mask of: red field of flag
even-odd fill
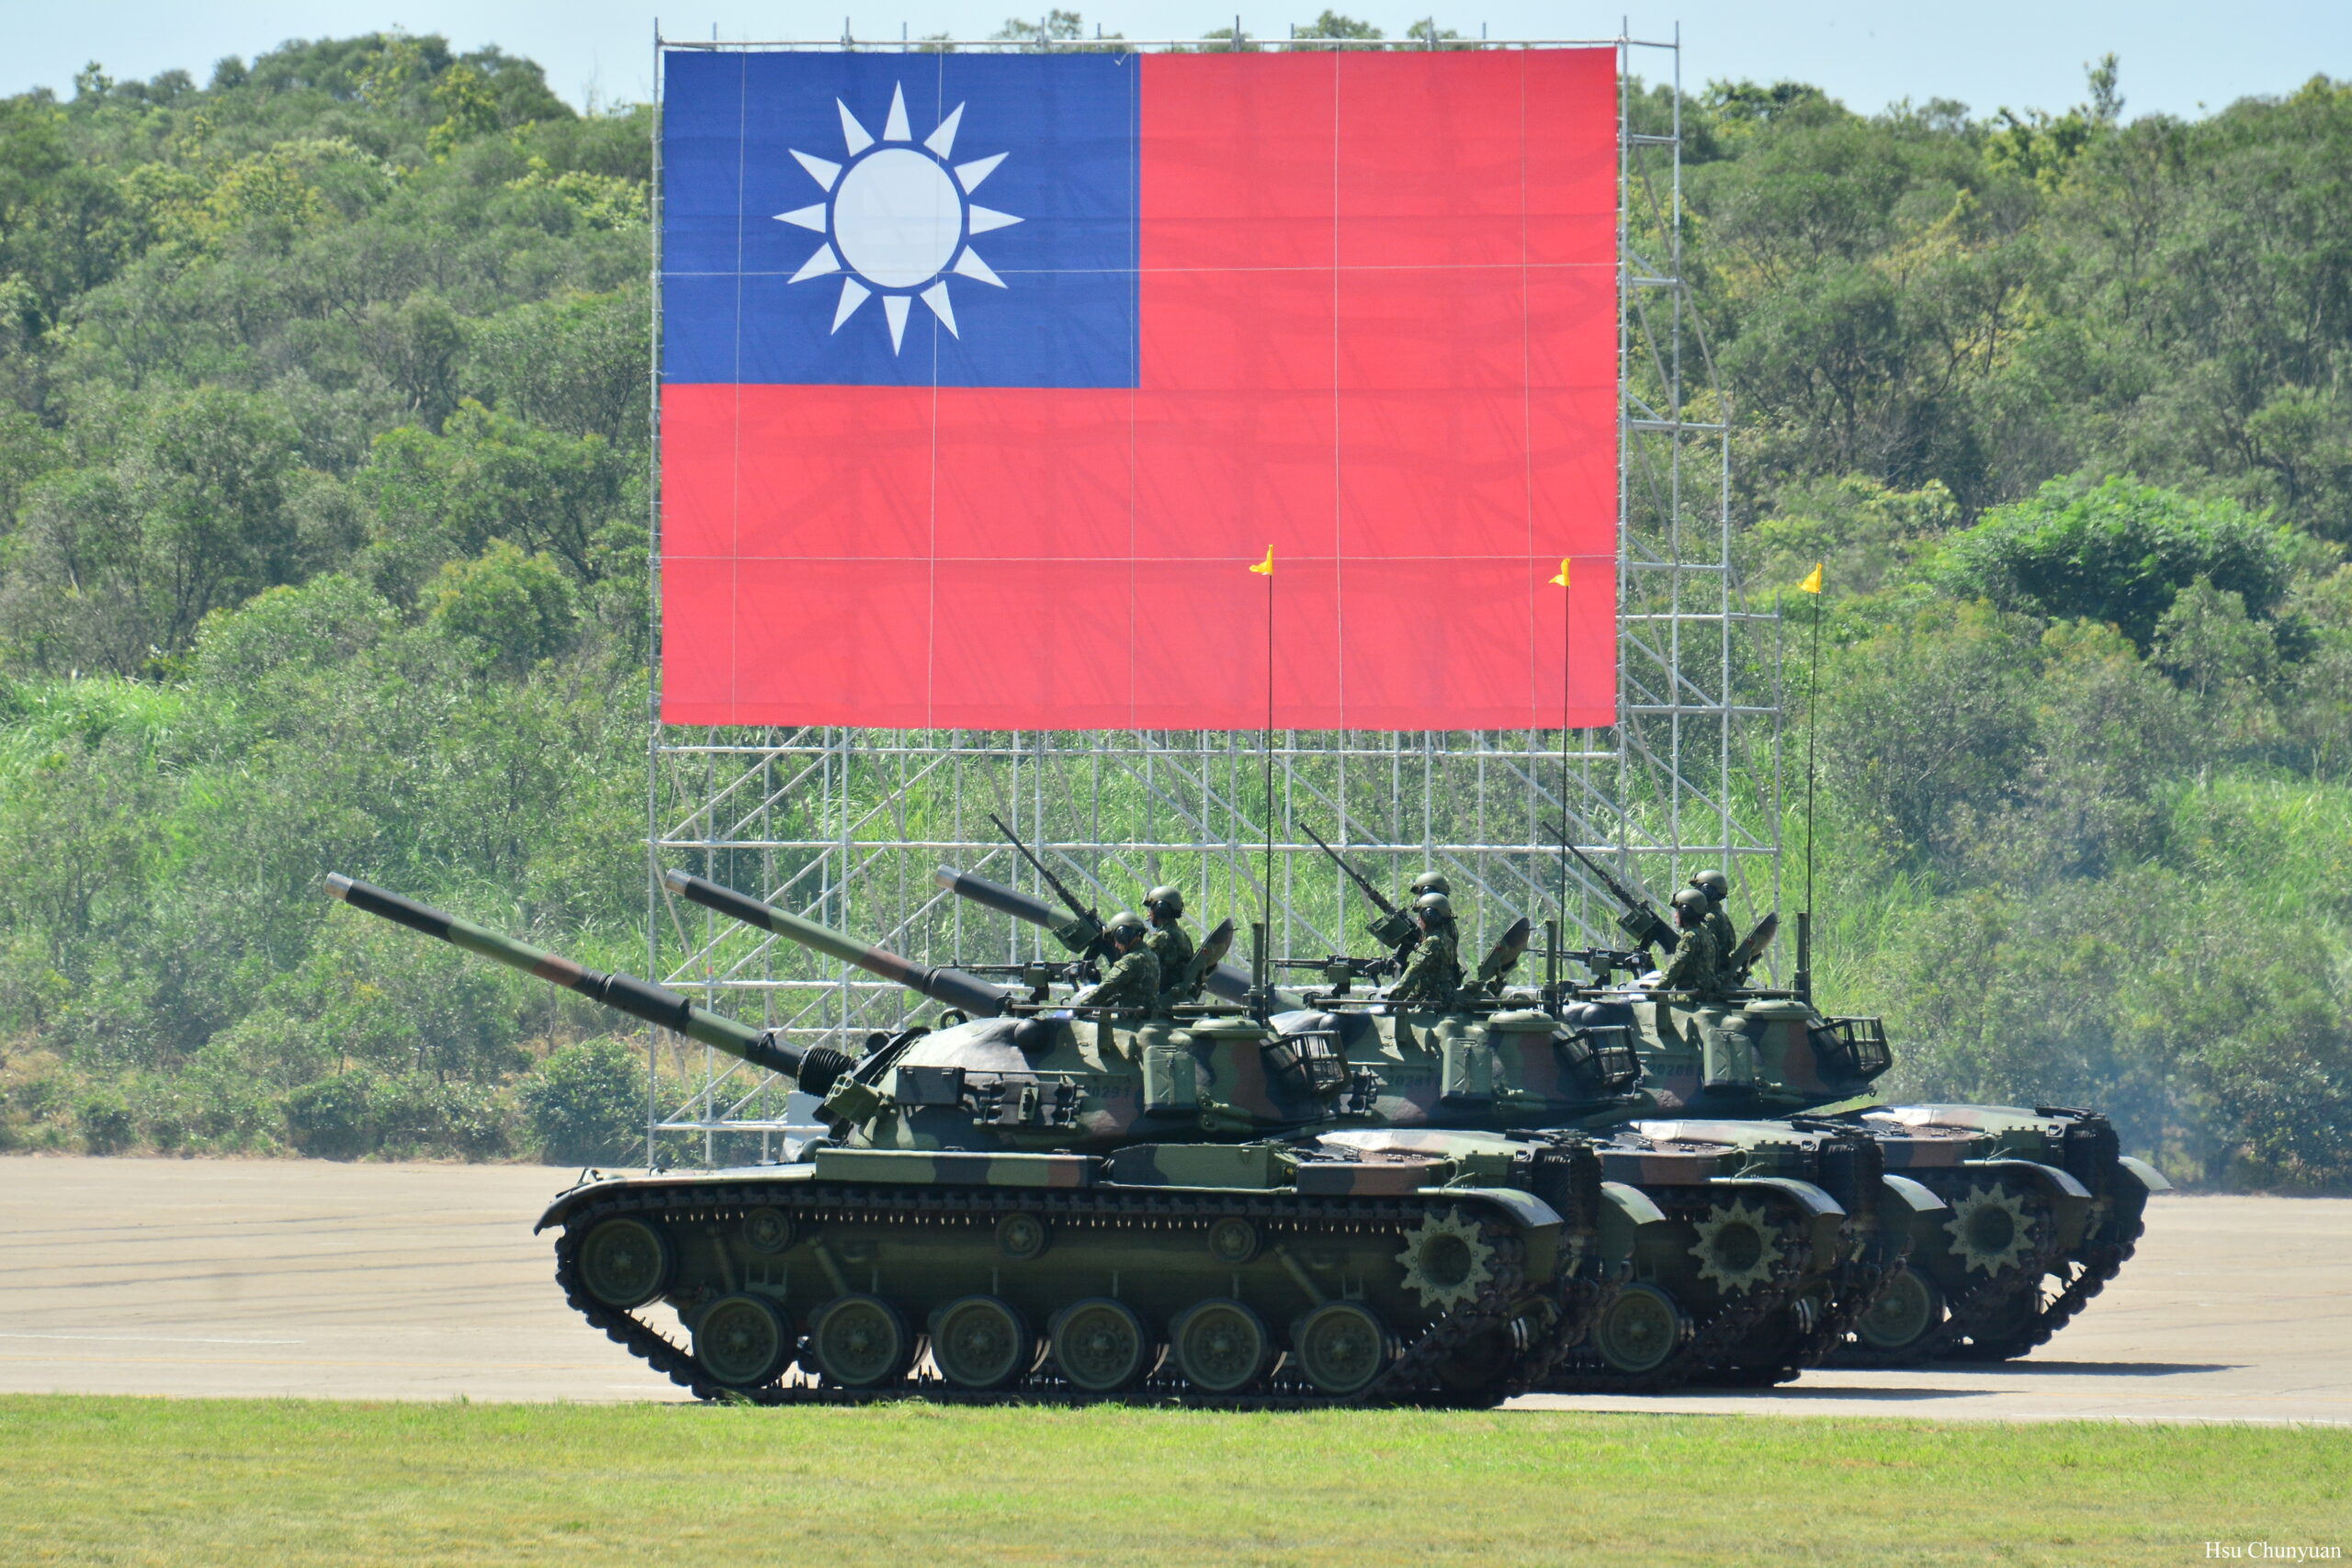
[[[1279,728],[1420,729],[1605,725],[1613,719],[1618,419],[1615,59],[1597,50],[1131,56],[1135,181],[1132,386],[794,384],[666,377],[662,391],[663,717],[668,721],[1011,728],[1255,728],[1265,722],[1267,582],[1245,570],[1275,549],[1274,722]],[[1050,282],[1046,260],[1023,274],[1003,259],[1051,255],[1051,224],[1034,219],[973,241],[1002,276],[986,288],[955,277],[956,322],[900,344],[862,315],[810,338],[820,353],[853,337],[893,374],[922,373],[916,354],[989,352],[989,306]],[[921,138],[956,94],[934,91],[908,66],[909,137]],[[779,297],[835,319],[836,299],[797,283]],[[956,134],[986,138],[976,109]]]

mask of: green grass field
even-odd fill
[[[0,1399],[0,1560],[11,1563],[384,1564],[876,1562],[915,1568],[967,1563],[1266,1563],[2185,1562],[2205,1560],[2205,1541],[2352,1546],[2352,1431],[1543,1414],[1213,1415],[1130,1410],[956,1410],[918,1406],[789,1412],[710,1407],[364,1404],[25,1397]]]

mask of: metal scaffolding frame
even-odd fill
[[[1368,905],[1304,834],[1304,823],[1396,889],[1426,865],[1447,873],[1467,946],[1524,914],[1608,946],[1615,908],[1547,838],[1546,820],[1564,821],[1581,847],[1660,895],[1706,863],[1732,872],[1739,911],[1751,919],[1780,904],[1780,621],[1743,601],[1732,562],[1728,412],[1681,269],[1682,96],[1677,39],[1449,42],[1444,47],[1510,48],[1605,44],[1620,51],[1620,379],[1618,723],[1597,730],[1274,733],[1205,731],[1009,732],[667,727],[660,721],[660,474],[654,474],[654,680],[648,749],[648,973],[712,1007],[802,1038],[844,1044],[907,1021],[920,1004],[895,986],[673,899],[661,882],[665,866],[684,867],[925,964],[1009,963],[1059,954],[1049,935],[943,893],[933,874],[943,863],[1052,897],[988,824],[997,813],[1102,911],[1136,905],[1148,886],[1177,884],[1202,929],[1229,913],[1242,931],[1266,909],[1276,956],[1363,951]],[[782,1081],[662,1030],[648,1040],[648,1160],[763,1158],[792,1119]],[[940,48],[938,41],[875,45],[846,39],[765,44],[656,40],[661,48]],[[656,250],[653,411],[658,454],[661,261]],[[1637,92],[1636,59],[1669,61],[1656,91]],[[1352,40],[1266,41],[1265,49],[1365,47]],[[655,230],[659,244],[662,169],[656,113]]]

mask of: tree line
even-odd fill
[[[31,1147],[622,1158],[643,1112],[638,1060],[589,1010],[368,921],[328,919],[318,875],[343,867],[623,966],[641,948],[650,132],[643,107],[572,111],[525,59],[399,34],[291,43],[252,61],[119,83],[99,69],[0,106],[0,1145]],[[2350,1182],[2352,888],[2352,417],[2345,379],[2352,333],[2352,87],[2322,78],[2196,119],[2128,116],[2114,61],[2062,112],[1911,103],[1860,113],[1802,84],[1719,83],[1686,104],[1686,266],[1733,425],[1737,546],[1750,589],[1822,624],[1825,660],[1811,726],[1822,762],[1823,987],[1838,1007],[1887,1014],[1905,1094],[2112,1107],[2131,1145],[2194,1181],[2321,1189]],[[1327,11],[1302,37],[1367,38],[1364,25]],[[1059,11],[1007,37],[1084,38]],[[1663,118],[1664,91],[1634,85],[1637,126]],[[1785,590],[1825,560],[1821,600]]]

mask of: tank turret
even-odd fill
[[[833,1119],[863,1123],[863,1138],[880,1146],[963,1147],[979,1129],[1015,1147],[1102,1147],[1151,1138],[1227,1138],[1303,1132],[1359,1123],[1377,1091],[1370,1075],[1351,1071],[1329,1036],[1272,1031],[1238,1007],[1215,1004],[1168,1009],[1072,1007],[1069,999],[1011,991],[954,968],[928,968],[704,878],[673,869],[664,882],[683,897],[963,1009],[977,1001],[987,1016],[901,1034],[864,1059],[823,1110]]]

